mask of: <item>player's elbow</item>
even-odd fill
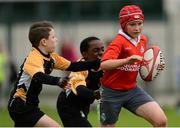
[[[111,70],[111,68],[108,62],[109,61],[102,61],[100,65],[100,68],[103,70]]]
[[[89,104],[93,103],[93,102],[95,99],[93,91],[82,85],[81,85],[76,88],[77,94],[83,101],[89,103]]]

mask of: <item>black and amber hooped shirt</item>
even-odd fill
[[[50,74],[51,73],[53,69],[65,70],[70,66],[71,62],[62,57],[55,53],[49,54],[50,55],[45,55],[38,49],[33,47],[31,51],[25,60],[20,69],[19,76],[18,74],[18,79],[15,85],[14,89],[11,94],[11,99],[17,98],[17,97],[19,98],[28,104],[32,104],[35,105],[39,103],[38,95],[39,95],[42,89],[42,83],[36,82],[38,81],[33,80],[33,77],[36,73],[41,72],[46,74]]]

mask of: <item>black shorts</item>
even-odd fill
[[[86,110],[83,110],[72,104],[67,100],[65,92],[61,92],[58,97],[57,104],[57,108],[59,116],[65,128],[66,127],[92,127],[92,126],[87,119],[87,116],[85,111],[88,109],[89,109],[89,105],[88,108],[85,108]]]
[[[11,118],[14,122],[14,126],[17,127],[31,127],[35,126],[35,125],[44,114],[38,107],[39,106],[31,106],[23,104],[22,100],[20,99],[14,99],[10,100],[10,101],[8,105],[8,108],[9,114]]]

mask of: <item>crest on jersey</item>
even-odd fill
[[[140,51],[142,54],[145,50],[143,46],[142,47],[141,45]]]

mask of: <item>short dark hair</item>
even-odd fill
[[[29,36],[28,34],[29,40],[31,43],[33,47],[38,47],[41,39],[43,38],[48,39],[49,37],[49,33],[53,28],[52,24],[50,23],[52,22],[44,21],[38,21],[40,22],[36,22],[32,24],[29,30]]]
[[[92,36],[90,37],[88,37],[83,40],[82,41],[80,45],[80,49],[81,55],[83,52],[87,52],[87,51],[89,47],[89,43],[94,40],[101,40],[99,38]]]

